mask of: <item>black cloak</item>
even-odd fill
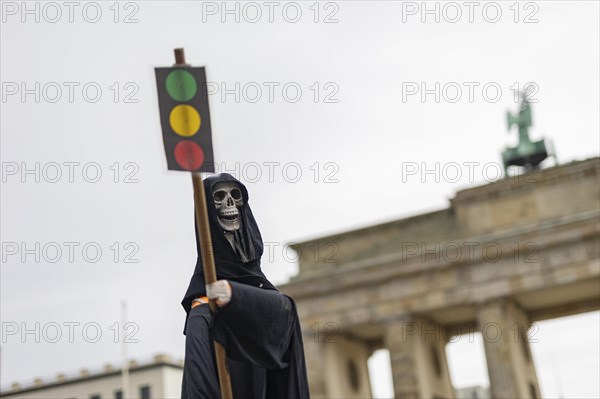
[[[187,315],[184,330],[186,337],[186,350],[181,398],[198,399],[220,399],[220,393],[212,340],[216,340],[224,346],[227,352],[227,362],[231,377],[234,399],[293,398],[309,398],[309,394],[301,330],[294,301],[289,297],[280,293],[265,276],[260,267],[260,259],[263,252],[262,237],[248,204],[247,188],[231,175],[224,173],[208,177],[203,181],[206,197],[217,277],[228,280],[232,288],[232,298],[228,304],[212,313],[206,304],[190,309],[193,298],[206,295],[202,261],[198,244],[197,248],[198,254],[195,270],[182,303]],[[214,185],[220,182],[236,182],[242,193],[243,205],[240,211],[240,229],[236,232],[235,241],[246,255],[248,262],[243,262],[233,249],[221,230],[212,194]]]

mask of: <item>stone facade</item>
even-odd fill
[[[95,370],[83,369],[75,375],[61,373],[52,379],[35,378],[32,384],[22,384],[14,383],[11,388],[0,393],[0,397],[4,398],[19,399],[79,398],[118,398],[123,396],[121,369],[107,364],[103,369]],[[131,360],[129,366],[129,399],[160,398],[164,399],[181,397],[181,384],[183,373],[183,361],[175,361],[166,355],[156,355],[152,361],[140,363]]]
[[[281,289],[295,298],[304,331],[311,391],[314,397],[358,397],[355,383],[348,382],[356,376],[335,362],[337,351],[364,363],[374,349],[386,347],[390,352],[395,395],[402,398],[453,398],[455,394],[449,378],[444,346],[453,336],[475,330],[482,332],[491,384],[491,395],[495,398],[539,398],[539,387],[527,340],[531,322],[600,308],[600,158],[594,158],[542,170],[458,192],[447,209],[298,244],[293,248],[298,252],[300,273]],[[343,392],[330,388],[329,380],[348,381]],[[325,341],[333,336],[352,342],[352,346]]]

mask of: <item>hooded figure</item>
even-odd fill
[[[193,300],[207,295],[200,251],[197,243],[198,257],[194,273],[182,303],[187,315],[184,331],[186,335],[186,349],[182,389],[182,399],[217,399],[221,397],[215,358],[213,340],[222,344],[227,351],[227,363],[230,374],[234,399],[293,398],[309,398],[309,394],[301,331],[295,305],[292,299],[280,293],[265,276],[260,267],[260,259],[263,252],[263,243],[258,227],[248,204],[248,193],[244,185],[228,173],[207,177],[203,182],[205,191],[216,269],[218,283],[225,283],[229,288],[229,295],[225,304],[211,312],[208,304],[192,305]]]

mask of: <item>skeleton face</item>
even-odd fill
[[[213,189],[213,197],[218,216],[219,223],[222,229],[227,232],[234,232],[240,228],[240,210],[243,205],[243,200],[242,193],[238,186],[235,182],[218,182]]]

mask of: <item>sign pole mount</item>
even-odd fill
[[[198,238],[201,253],[205,279],[206,284],[211,284],[217,280],[209,222],[207,212],[207,206],[205,192],[200,171],[191,172],[193,185],[196,220],[199,231]],[[225,348],[219,343],[214,341],[216,360],[222,399],[232,399],[233,397],[229,372],[227,368]],[[178,48],[174,50],[176,62],[174,66],[183,67],[191,66],[185,62],[184,48]],[[209,305],[212,311],[216,309],[216,300],[210,299]]]

